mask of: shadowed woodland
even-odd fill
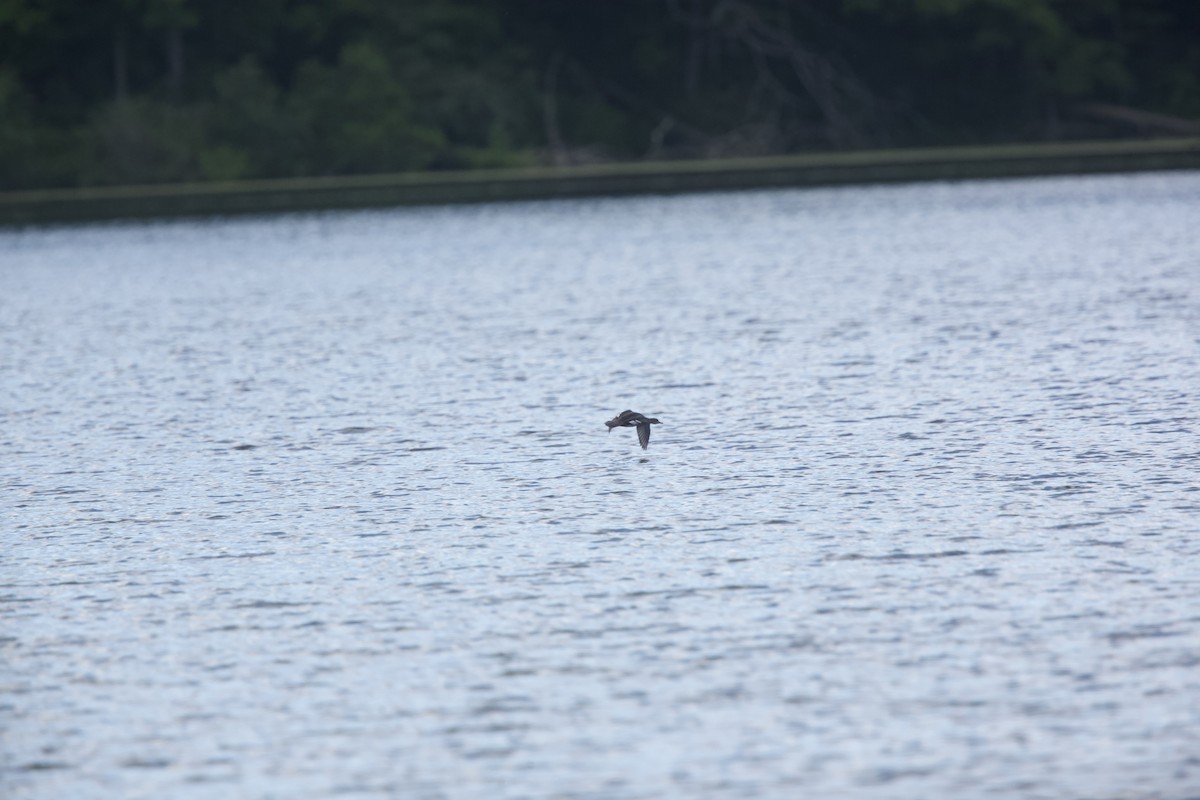
[[[9,189],[588,163],[598,161],[753,156],[811,151],[1200,133],[1200,4],[1192,0],[618,0],[603,2],[510,0],[0,0],[0,188]]]

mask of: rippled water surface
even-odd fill
[[[12,798],[612,798],[869,797],[1179,798],[1200,796],[1200,177],[1197,173],[520,204],[0,232],[0,755],[0,793]],[[630,428],[607,434],[603,422],[626,407],[661,418],[646,452]]]

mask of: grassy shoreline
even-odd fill
[[[505,201],[577,197],[946,180],[1186,169],[1200,169],[1200,138],[1060,143],[868,151],[706,161],[622,163],[578,167],[422,173],[0,192],[0,225],[67,223],[117,219],[264,214],[293,211]]]

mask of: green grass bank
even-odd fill
[[[0,192],[0,225],[68,223],[100,220],[272,213],[294,211],[523,200],[557,198],[945,180],[990,179],[1046,175],[1110,173],[1155,170],[1200,169],[1200,139],[1057,143],[953,148],[886,150],[711,161],[625,163],[566,168],[421,173],[10,192]]]

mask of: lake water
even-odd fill
[[[409,209],[0,232],[0,791],[6,798],[1196,798],[1200,785],[1200,173],[1179,173]],[[627,407],[661,419],[645,452],[630,427],[607,433],[603,422]]]

